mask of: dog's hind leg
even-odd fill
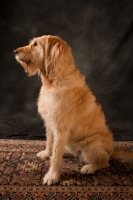
[[[86,156],[85,154],[85,161],[90,164],[87,164],[81,168],[81,173],[84,174],[92,174],[96,172],[94,171],[100,170],[100,169],[109,167],[109,160],[110,156],[109,155],[106,151],[102,150],[97,150],[99,151],[90,154],[89,152]]]
[[[42,159],[46,159],[50,157],[52,154],[53,139],[53,134],[51,130],[51,129],[46,128],[46,135],[47,139],[46,144],[46,149],[42,151],[40,151],[40,152],[36,154],[36,156]]]

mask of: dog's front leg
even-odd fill
[[[36,156],[42,159],[46,159],[50,157],[52,154],[53,139],[53,135],[52,130],[46,127],[46,139],[47,137],[46,145],[46,149],[42,151],[40,151],[40,152],[36,154]]]
[[[54,134],[53,148],[52,151],[51,164],[50,168],[48,172],[43,179],[43,184],[51,185],[57,183],[59,180],[59,174],[60,176],[59,172],[62,162],[62,158],[64,151],[67,138],[67,133],[66,135],[63,131],[62,133],[58,131]]]

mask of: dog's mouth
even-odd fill
[[[27,64],[27,65],[31,63],[31,61],[27,59],[23,58],[16,57],[17,61],[21,63]]]
[[[17,59],[21,62],[27,63],[27,61],[23,59]]]

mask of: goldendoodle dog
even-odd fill
[[[105,117],[100,104],[96,103],[96,100],[90,89],[87,85],[84,77],[75,66],[74,60],[70,48],[65,41],[56,36],[52,36],[48,35],[32,39],[28,45],[23,47],[17,48],[14,52],[16,60],[20,63],[28,75],[35,75],[37,72],[41,78],[42,84],[38,100],[38,112],[44,121],[46,128],[46,133],[47,141],[45,150],[38,153],[37,156],[43,159],[50,158],[51,160],[50,168],[48,172],[44,177],[43,184],[51,185],[57,183],[60,177],[60,173],[59,173],[65,148],[75,155],[82,159],[87,164],[82,167],[81,172],[83,174],[90,174],[95,173],[95,171],[109,166],[109,160],[112,158],[118,159],[124,162],[133,162],[133,152],[129,152],[123,151],[116,147],[114,141],[112,133],[106,123]]]

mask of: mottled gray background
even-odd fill
[[[42,121],[37,113],[36,101],[41,83],[37,75],[31,78],[27,77],[22,68],[14,59],[13,50],[17,47],[26,45],[29,40],[34,37],[40,36],[45,34],[56,35],[67,41],[72,48],[75,61],[77,66],[86,77],[87,82],[97,98],[97,101],[101,103],[106,116],[107,122],[114,134],[115,140],[133,140],[133,0],[51,0],[3,0],[0,5],[0,92],[0,138],[5,138],[40,139],[44,139],[45,135]]]

